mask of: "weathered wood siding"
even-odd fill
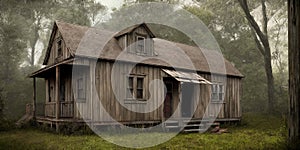
[[[74,118],[79,119],[85,118],[86,119],[91,119],[91,115],[92,109],[91,102],[93,98],[92,97],[91,85],[93,85],[91,82],[93,78],[90,77],[91,73],[89,72],[92,71],[93,65],[88,59],[82,59],[75,62],[75,63],[80,65],[78,66],[74,66],[73,71],[73,77],[72,75],[73,80],[71,81],[73,85],[74,89],[75,106],[74,111]],[[78,85],[77,81],[79,78],[83,78],[83,82],[85,94],[85,98],[83,99],[79,99],[78,96],[77,89]],[[79,66],[81,65],[83,65],[84,66]]]
[[[120,101],[117,100],[112,88],[111,81],[111,72],[113,65],[114,65],[117,74],[124,75],[113,79],[118,84],[117,87],[116,95],[126,95],[126,75],[129,69],[133,65],[124,63],[114,64],[110,62],[101,61],[97,63],[95,73],[95,82],[97,95],[103,107],[102,109],[94,102],[93,107],[97,107],[97,109],[91,109],[93,111],[94,120],[103,121],[111,121],[110,118],[105,117],[106,111],[114,119],[122,122],[133,121],[148,121],[163,120],[163,104],[155,111],[148,113],[136,113],[129,110],[122,106],[121,104],[129,106],[129,108],[138,107],[137,109],[143,109],[145,104],[143,101],[131,100],[126,99],[126,97],[121,97]],[[204,117],[210,117],[215,115],[219,118],[237,118],[241,117],[240,101],[241,87],[241,78],[219,76],[215,75],[211,76],[208,74],[199,74],[207,79],[217,83],[222,83],[226,89],[224,92],[224,102],[222,103],[213,102],[209,103],[211,100],[211,89],[210,85],[200,84],[200,91],[195,99],[194,106],[196,110],[193,117],[196,118],[202,118],[205,112],[208,111]],[[155,67],[138,65],[131,70],[131,74],[144,75],[144,98],[149,99],[151,95],[154,97],[154,105],[159,103],[164,99],[163,94],[165,89],[159,88],[150,88],[149,83],[153,80],[157,79],[161,80],[165,77],[170,77],[159,68]],[[180,90],[180,86],[173,86],[173,113],[178,105],[178,110],[174,117],[181,117],[180,106],[180,93],[176,92]],[[93,99],[95,102],[95,94]],[[158,87],[158,84],[153,86]],[[179,81],[177,84],[180,85]]]
[[[163,113],[164,88],[155,83],[150,86],[151,81],[157,79],[161,81],[170,76],[161,70],[161,68],[147,65],[138,65],[133,67],[133,64],[127,63],[115,63],[107,61],[98,61],[86,59],[83,59],[76,62],[79,66],[80,70],[74,72],[72,81],[72,71],[70,67],[61,69],[61,78],[64,78],[65,86],[65,102],[71,102],[76,100],[74,108],[64,108],[74,112],[74,118],[77,119],[85,118],[97,122],[111,122],[113,119],[121,122],[140,121],[159,121],[164,120]],[[193,117],[197,118],[217,116],[219,118],[237,118],[241,117],[240,101],[241,91],[241,78],[227,77],[202,73],[199,73],[201,76],[214,83],[222,83],[226,88],[224,92],[224,102],[211,102],[211,85],[201,84],[194,91],[194,99],[193,106],[195,110]],[[139,113],[131,111],[135,109],[144,111],[147,101],[130,99],[126,98],[127,80],[127,75],[129,71],[131,75],[144,76],[143,89],[143,98],[146,100],[152,98],[153,102],[153,107],[161,102],[161,105],[156,110],[146,113]],[[172,104],[174,116],[172,117],[181,118],[181,92],[181,84],[175,80],[173,80],[173,100]],[[83,76],[85,83],[85,99],[80,101],[77,97],[77,79]],[[46,83],[50,82],[50,87],[53,86],[53,92],[49,94],[55,99],[55,85],[55,78],[51,77],[51,78],[46,79]],[[55,103],[55,100],[49,102],[49,97],[47,93],[46,100],[46,104]],[[52,114],[52,110],[46,110],[46,114]],[[113,86],[111,80],[112,77],[115,84]],[[121,95],[120,102],[116,99]],[[115,74],[111,73],[114,68]],[[46,88],[48,94],[48,84]],[[115,86],[116,91],[112,91]],[[129,68],[133,68],[131,72]],[[49,105],[49,109],[53,107]],[[73,91],[73,86],[76,89]]]
[[[71,55],[69,51],[67,50],[66,45],[64,39],[61,37],[61,33],[57,30],[56,29],[53,33],[54,35],[53,42],[49,45],[51,49],[48,60],[47,65],[48,67],[48,65],[52,65],[58,62],[70,57]],[[61,40],[62,40],[61,49],[62,47],[62,56],[58,56],[58,51],[57,49],[58,45],[58,41]]]
[[[121,101],[117,100],[112,88],[111,79],[111,71],[114,63],[101,61],[97,63],[95,75],[96,73],[96,87],[99,99],[104,109],[95,109],[98,111],[95,120],[108,121],[112,121],[104,115],[106,112],[116,120],[125,122],[130,121],[158,121],[162,119],[162,105],[155,111],[147,113],[139,113],[133,112],[125,108],[120,104],[126,105],[130,108],[137,107],[138,110],[143,110],[145,105],[145,101],[132,100],[125,97],[126,93],[126,81],[127,83],[126,75],[129,71],[132,64],[118,63],[114,65],[116,72],[117,76],[114,76],[115,83],[118,83],[116,90],[116,95],[121,95]],[[155,79],[162,79],[162,73],[160,68],[157,68],[145,66],[137,66],[132,69],[131,74],[140,75],[144,76],[144,86],[143,92],[145,100],[149,99],[151,95],[154,101],[153,106],[164,100],[163,93],[163,89],[157,88],[159,86],[155,83],[152,88],[148,86],[151,81]]]
[[[219,102],[211,101],[211,85],[207,85],[203,84],[200,85],[200,97],[198,106],[194,115],[195,118],[209,117],[226,118],[240,118],[241,116],[240,100],[241,94],[241,78],[232,77],[228,76],[227,77],[219,75],[212,75],[212,76],[208,74],[199,73],[201,76],[210,81],[213,83],[216,83],[223,84],[225,89],[224,94],[224,100],[223,102]],[[205,111],[206,112],[206,116],[204,116]]]
[[[62,117],[69,117],[73,116],[73,106],[74,98],[72,88],[72,80],[71,76],[72,76],[70,67],[63,67],[62,69],[61,67],[60,77],[63,81],[64,79],[64,91],[65,89],[64,96],[64,100],[62,100],[60,101],[61,105],[60,110],[61,110],[60,115]],[[45,115],[47,116],[54,117],[55,115],[55,111],[56,99],[55,92],[56,88],[55,83],[55,78],[54,76],[50,76],[50,77],[45,79],[46,83],[46,88]]]
[[[131,32],[123,35],[118,38],[118,43],[122,49],[125,49],[125,47],[127,51],[132,53],[136,53],[137,41],[137,36],[141,36],[145,37],[145,53],[144,53],[140,55],[152,56],[154,55],[153,52],[154,41],[153,40],[150,36],[147,30],[142,26],[138,28],[137,28]]]

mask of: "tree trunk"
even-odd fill
[[[271,55],[270,48],[267,50],[266,48],[265,53],[264,60],[265,66],[265,70],[267,78],[268,95],[268,111],[269,113],[273,113],[274,111],[274,105],[275,101],[274,96],[274,79],[272,71],[271,60]]]
[[[247,20],[248,20],[250,26],[253,33],[253,37],[260,52],[262,54],[264,58],[265,70],[267,78],[268,102],[268,112],[273,114],[274,110],[274,103],[276,102],[274,96],[274,79],[272,71],[271,55],[271,51],[269,43],[268,32],[267,33],[268,20],[266,11],[265,0],[261,0],[262,8],[262,14],[263,18],[262,27],[263,30],[261,30],[258,24],[255,20],[253,16],[251,14],[248,5],[247,0],[238,0],[240,5],[244,12]]]
[[[300,138],[299,121],[300,113],[299,109],[300,87],[300,78],[299,74],[300,70],[300,60],[299,62],[300,54],[299,50],[300,48],[300,40],[299,42],[300,36],[300,1],[298,0],[288,0],[288,34],[289,42],[288,40],[289,53],[288,51],[289,59],[289,109],[288,113],[289,117],[288,116],[289,140],[291,145],[296,149],[297,144],[299,144]]]

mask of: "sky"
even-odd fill
[[[97,0],[95,1],[99,2],[105,6],[110,9],[117,8],[121,7],[123,4],[124,3],[123,0]]]

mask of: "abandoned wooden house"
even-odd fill
[[[213,116],[217,118],[216,121],[239,121],[241,118],[241,113],[240,100],[242,88],[241,83],[243,76],[229,61],[225,60],[226,73],[216,72],[211,72],[205,57],[198,47],[168,41],[163,39],[156,38],[146,23],[135,25],[115,34],[108,41],[104,40],[112,33],[107,31],[55,21],[53,27],[48,47],[43,64],[45,67],[32,73],[29,77],[36,78],[44,78],[46,83],[46,98],[43,105],[43,114],[36,117],[37,121],[52,124],[57,126],[61,123],[72,122],[84,122],[83,117],[86,122],[101,125],[110,124],[112,120],[105,115],[106,112],[115,120],[123,124],[158,124],[171,117],[175,120],[176,119],[191,117],[195,120],[208,118]],[[195,68],[195,73],[191,72],[191,68],[180,66],[184,63],[173,49],[174,46],[180,48],[191,60]],[[142,106],[152,102],[153,107],[162,101],[161,105],[154,110],[145,113],[135,112],[127,108],[135,108],[144,109]],[[115,79],[117,84],[116,92],[113,91],[113,83],[111,81],[113,67],[121,76]],[[89,34],[94,34],[92,39],[85,38],[97,43],[89,44],[82,44],[83,38]],[[150,82],[156,79],[163,81],[165,88],[158,87],[157,84],[153,84],[151,89]],[[92,52],[85,53],[84,49],[80,54],[75,52],[80,48],[93,49]],[[115,61],[121,52],[125,52],[122,63]],[[83,69],[79,72],[71,74],[74,66],[78,66]],[[216,55],[220,56],[219,52],[209,51],[212,60]],[[139,62],[135,65],[133,57],[137,57],[145,60]],[[121,95],[121,100],[117,100],[115,93]],[[192,91],[192,94],[184,94],[184,90]],[[101,49],[101,53],[93,52]],[[132,71],[127,72],[132,66]],[[132,46],[133,42],[137,45]]]

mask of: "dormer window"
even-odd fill
[[[114,36],[118,42],[119,45],[122,50],[126,50],[129,53],[141,56],[153,56],[154,54],[154,42],[153,38],[155,38],[155,36],[144,22],[141,24],[129,27],[121,31]]]
[[[145,53],[145,37],[141,36],[137,36],[137,53],[141,54],[144,53]]]
[[[59,39],[57,42],[57,57],[63,56],[62,55],[62,39]]]

